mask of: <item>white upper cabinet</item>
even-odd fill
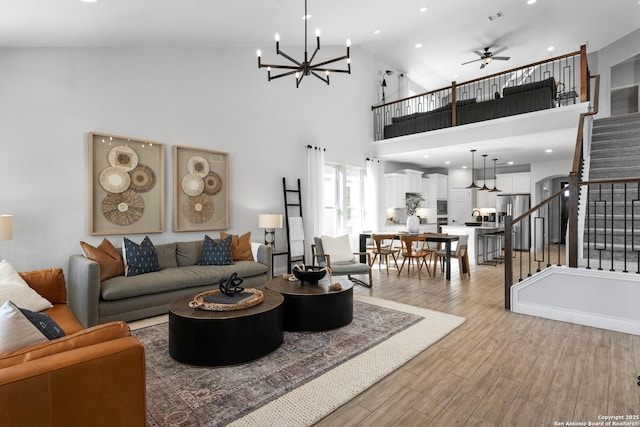
[[[389,173],[384,175],[385,177],[385,208],[405,208],[405,197],[407,182],[407,177],[405,174],[395,173]]]
[[[504,194],[527,193],[531,193],[530,172],[522,172],[520,173],[497,174],[497,186]]]
[[[404,173],[406,176],[406,188],[405,192],[412,193],[422,193],[422,178],[423,172],[409,169],[405,169],[397,172]]]
[[[474,191],[476,198],[475,208],[496,208],[496,200],[498,192],[480,191]],[[494,179],[486,180],[486,186],[490,189],[494,189]]]
[[[431,192],[430,197],[435,200],[440,199],[448,199],[448,179],[447,175],[439,174],[428,174],[430,182],[430,188]]]

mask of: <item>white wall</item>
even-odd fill
[[[620,39],[603,48],[597,52],[597,61],[590,61],[589,64],[592,74],[600,73],[600,99],[599,112],[596,118],[606,117],[610,116],[610,92],[612,87],[611,76],[611,67],[616,65],[640,53],[640,28]]]
[[[263,231],[257,227],[258,214],[264,212],[283,212],[282,176],[292,183],[301,177],[306,196],[306,144],[326,146],[326,160],[364,167],[372,134],[370,106],[376,101],[374,57],[359,48],[352,48],[352,75],[333,75],[330,87],[312,77],[307,77],[297,90],[293,77],[267,82],[266,71],[257,69],[255,51],[253,47],[228,49],[193,48],[189,49],[0,49],[0,213],[14,214],[14,240],[0,242],[0,259],[7,258],[19,271],[54,266],[66,267],[69,254],[80,253],[79,240],[97,244],[103,238],[88,235],[88,133],[94,131],[166,143],[166,232],[149,236],[154,243],[201,239],[204,233],[172,233],[173,178],[171,146],[183,145],[228,152],[230,162],[231,216],[229,233],[252,231],[254,242],[263,240]],[[324,48],[322,59],[343,54],[343,49]],[[284,242],[284,230],[278,230],[276,241]],[[114,243],[119,243],[121,236],[109,236]],[[128,236],[137,242],[145,236]]]

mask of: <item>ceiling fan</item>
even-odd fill
[[[479,61],[483,61],[480,67],[482,69],[487,65],[493,60],[509,60],[511,57],[499,56],[494,56],[509,48],[505,46],[500,48],[493,52],[489,51],[490,47],[484,48],[484,52],[477,50],[473,52],[481,57],[475,60],[469,61],[462,64],[463,65]]]

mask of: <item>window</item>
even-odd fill
[[[342,234],[356,235],[363,230],[364,208],[364,187],[365,169],[352,166],[329,163],[325,163],[324,170],[324,206],[323,229],[324,234],[336,236]]]

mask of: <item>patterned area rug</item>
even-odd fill
[[[235,425],[309,425],[323,417],[404,363],[461,324],[465,319],[454,316],[371,298],[356,297],[354,303],[354,318],[351,324],[335,330],[316,333],[285,333],[283,344],[274,352],[256,361],[236,366],[217,368],[192,367],[175,361],[168,355],[168,324],[164,323],[135,330],[134,334],[142,341],[145,347],[147,370],[147,409],[149,426],[216,426],[227,425],[235,421]],[[357,368],[364,363],[364,368]]]

